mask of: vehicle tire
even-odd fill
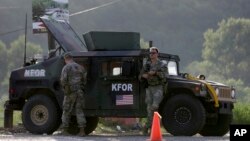
[[[61,120],[58,120],[60,116],[60,111],[58,107],[50,97],[43,95],[37,95],[32,97],[25,103],[25,104],[22,111],[22,121],[26,129],[30,132],[36,134],[42,134],[44,133],[51,134],[56,130],[57,130],[61,123]]]
[[[87,135],[93,132],[96,128],[98,124],[99,120],[99,118],[97,117],[86,117],[86,121],[85,134]],[[68,130],[70,134],[76,135],[79,131],[79,128],[77,124],[76,116],[72,116],[71,118],[70,127],[69,125],[69,130]]]
[[[222,136],[226,134],[229,130],[230,124],[232,121],[232,116],[233,118],[232,114],[219,114],[218,117],[217,123],[215,124],[205,124],[205,125],[201,131],[199,133],[203,136]]]
[[[163,108],[162,115],[162,122],[165,129],[170,133],[175,136],[190,136],[194,135],[200,131],[203,127],[205,123],[206,116],[205,115],[205,110],[201,102],[196,98],[192,96],[185,94],[179,94],[172,97],[168,100],[167,101]]]

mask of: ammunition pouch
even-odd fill
[[[154,86],[161,85],[161,81],[156,77],[155,77],[152,79],[148,80],[148,85],[150,86]]]
[[[153,79],[148,82],[149,86],[153,86],[162,85],[164,86],[167,82],[165,78],[163,79],[162,79],[158,77],[157,77]]]

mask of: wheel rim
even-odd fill
[[[37,105],[33,107],[31,111],[31,117],[30,115],[32,122],[36,125],[40,125],[38,126],[43,125],[48,121],[49,113],[48,115],[48,110],[45,106],[41,105]]]
[[[186,124],[190,122],[192,116],[191,112],[188,108],[184,107],[181,107],[177,109],[174,114],[175,116],[175,120],[180,124]]]

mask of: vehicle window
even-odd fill
[[[115,62],[111,62],[110,64],[110,68],[111,72],[110,76],[117,76],[122,75],[122,62],[117,62],[119,61]]]
[[[177,65],[175,61],[169,61],[168,64],[168,69],[169,75],[178,75],[177,69]]]
[[[113,68],[112,73],[113,76],[117,76],[122,74],[122,68],[118,67],[114,67],[116,68]]]
[[[127,59],[121,58],[123,59],[120,59],[104,61],[101,62],[101,68],[100,75],[103,76],[118,76],[131,77],[135,75],[135,61],[131,59]]]

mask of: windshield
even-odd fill
[[[177,63],[174,61],[169,61],[168,63],[168,67],[169,75],[178,75],[177,68]]]
[[[175,61],[171,61],[170,59],[170,61],[162,60],[162,62],[167,64],[168,66],[168,71],[169,75],[173,75],[177,76],[178,75],[177,68],[177,63]]]

